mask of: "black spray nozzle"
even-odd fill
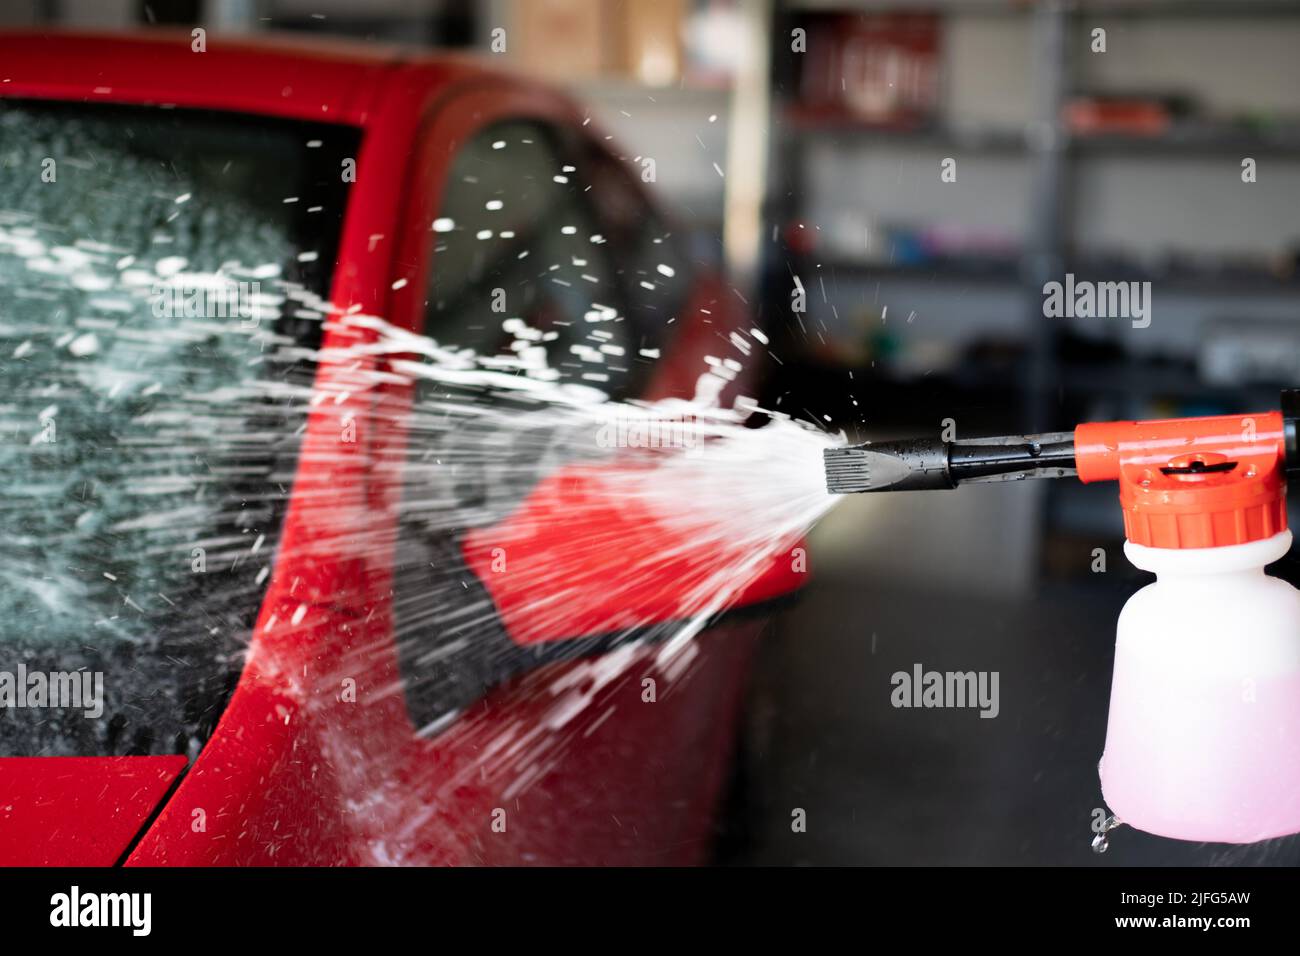
[[[828,492],[833,494],[890,491],[947,489],[962,483],[1062,477],[1075,474],[1074,444],[1072,432],[1035,435],[998,437],[947,442],[940,439],[915,439],[879,442],[824,450],[824,461]]]
[[[833,494],[949,488],[971,481],[997,481],[1063,477],[1076,474],[1076,452],[1073,432],[949,441],[938,439],[887,441],[824,450],[824,460],[828,491]],[[1300,389],[1286,389],[1281,392],[1284,457],[1282,466],[1288,480],[1300,480]],[[1189,462],[1183,469],[1172,467],[1161,469],[1167,474],[1229,470],[1235,463],[1208,466],[1202,462]],[[1167,426],[1170,422],[1114,423],[1126,427],[1134,425]]]

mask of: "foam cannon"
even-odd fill
[[[1119,618],[1107,737],[1099,768],[1103,796],[1117,820],[1153,834],[1190,841],[1247,843],[1300,832],[1300,591],[1263,570],[1291,549],[1286,509],[1287,481],[1300,475],[1300,390],[1287,390],[1278,410],[1245,415],[1081,424],[1073,432],[954,441],[910,440],[873,443],[825,450],[827,489],[836,494],[953,488],[968,482],[1077,477],[1082,482],[1118,481],[1128,560],[1158,578],[1129,599]]]

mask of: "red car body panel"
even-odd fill
[[[523,645],[559,640],[578,634],[613,634],[689,618],[700,609],[697,595],[724,569],[742,568],[752,558],[748,541],[732,535],[701,534],[709,519],[688,520],[660,515],[641,493],[643,464],[617,468],[601,465],[563,467],[538,483],[518,510],[504,521],[466,533],[463,550],[468,563],[488,589],[512,639]],[[767,563],[735,598],[735,603],[750,604],[784,595],[799,584],[786,565]],[[566,556],[566,542],[583,541],[582,552],[558,563],[557,556]],[[494,561],[508,554],[507,573],[495,573]],[[629,568],[635,569],[630,581],[624,578]]]
[[[0,759],[0,833],[4,840],[0,858],[6,866],[49,866],[60,865],[109,866],[119,860],[187,763],[185,756],[142,757],[41,757]]]
[[[367,45],[341,43],[298,45],[279,37],[274,43],[214,40],[207,52],[194,52],[189,33],[162,31],[144,37],[31,31],[5,31],[0,40],[4,55],[0,78],[6,96],[78,101],[168,105],[367,126],[374,94],[396,58],[393,50]],[[450,79],[462,70],[443,61],[439,69]]]
[[[400,471],[375,465],[401,461],[410,387],[399,382],[376,388],[368,376],[384,368],[381,358],[331,359],[337,350],[374,340],[373,330],[343,320],[358,311],[419,331],[433,219],[452,159],[463,142],[496,119],[531,117],[582,129],[582,111],[558,94],[451,59],[404,59],[400,54],[339,46],[306,50],[209,36],[205,53],[192,52],[188,33],[129,38],[0,33],[0,96],[169,105],[351,124],[364,130],[330,293],[336,311],[327,327],[315,387],[342,400],[320,402],[310,412],[280,549],[238,685],[212,736],[126,861],[130,865],[573,863],[693,863],[704,858],[759,621],[740,621],[702,633],[687,655],[690,671],[652,707],[643,703],[641,675],[655,665],[655,646],[620,648],[607,668],[591,660],[551,665],[497,687],[433,737],[417,733],[402,693],[390,604]],[[689,393],[704,353],[744,319],[714,280],[696,288],[691,313],[651,386],[650,397]],[[567,627],[540,631],[512,613],[525,590],[535,599],[546,581],[528,574],[492,591],[514,639],[523,643],[583,635],[610,622],[611,607],[574,606]],[[66,831],[85,805],[81,788],[55,788],[51,771],[32,778],[49,802],[27,805],[26,824],[36,832]],[[617,520],[623,503],[605,501],[537,544],[532,560],[582,534],[581,521]],[[670,618],[679,605],[671,568],[638,598],[637,614]],[[184,758],[125,758],[102,765],[105,780],[146,778]],[[773,567],[747,592],[746,601],[788,592],[804,579],[773,554]],[[141,822],[161,793],[115,786],[104,795],[125,801],[119,820]],[[108,865],[123,851],[116,836],[74,862]],[[495,535],[519,533],[510,523],[470,540],[467,557]],[[0,863],[13,861],[11,827],[0,829]],[[339,444],[339,430],[349,419],[360,426],[356,443]],[[24,771],[12,760],[0,760],[0,785]],[[340,677],[356,681],[355,703],[342,698]],[[647,536],[645,546],[678,547],[682,542]],[[529,507],[546,507],[547,487],[540,487]]]

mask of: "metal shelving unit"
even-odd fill
[[[913,265],[801,252],[771,237],[763,272],[763,298],[784,320],[783,358],[816,334],[788,312],[792,274],[800,275],[811,296],[818,279],[911,283],[918,289],[941,285],[953,295],[1000,289],[1019,297],[1025,348],[1021,361],[983,367],[974,362],[946,376],[907,379],[881,363],[877,368],[849,370],[813,365],[800,373],[811,388],[836,380],[868,402],[906,408],[912,416],[917,402],[961,408],[965,423],[990,414],[989,402],[1003,403],[994,416],[1020,416],[1015,428],[1044,429],[1100,409],[1116,418],[1148,415],[1152,401],[1203,403],[1229,410],[1266,406],[1277,397],[1272,385],[1209,386],[1197,379],[1193,365],[1128,354],[1098,361],[1060,360],[1065,331],[1042,316],[1042,284],[1067,272],[1098,281],[1152,281],[1167,295],[1300,299],[1300,275],[1223,264],[1212,269],[1174,260],[1165,265],[1072,253],[1075,211],[1072,205],[1082,165],[1093,161],[1162,162],[1178,159],[1211,161],[1245,155],[1300,163],[1300,126],[1213,122],[1175,122],[1161,135],[1069,134],[1061,122],[1062,108],[1076,83],[1068,53],[1095,17],[1132,23],[1144,18],[1194,19],[1300,16],[1300,3],[1247,0],[1229,4],[1182,0],[1151,3],[1004,2],[854,3],[841,0],[777,0],[771,35],[778,44],[809,17],[832,12],[924,12],[1029,21],[1033,70],[1024,83],[1035,93],[1030,136],[1016,129],[959,126],[960,116],[907,129],[885,129],[847,119],[810,115],[798,107],[794,66],[773,47],[773,124],[769,202],[765,217],[769,225],[803,221],[813,183],[808,174],[808,149],[819,136],[861,144],[1024,163],[1029,200],[1020,259],[958,258]],[[1043,500],[1042,517],[1049,527],[1090,535],[1105,533],[1065,490],[1052,488]],[[1109,505],[1093,514],[1114,515]],[[960,407],[964,394],[976,405]]]
[[[1059,119],[1072,86],[1071,37],[1088,19],[1300,17],[1300,3],[1248,0],[1227,4],[1194,0],[1142,2],[1043,0],[1028,2],[853,3],[849,0],[787,0],[774,4],[773,43],[782,43],[792,28],[819,14],[863,12],[931,12],[1030,19],[1034,72],[1025,82],[1035,93],[1032,137],[1004,128],[974,128],[934,122],[910,129],[885,129],[846,118],[811,115],[797,105],[797,77],[790,57],[772,56],[773,105],[772,168],[766,222],[779,225],[804,220],[805,199],[816,184],[807,181],[806,156],[809,143],[819,137],[849,138],[853,143],[1013,158],[1027,163],[1027,184],[1031,194],[1020,261],[958,258],[915,265],[802,252],[777,242],[768,243],[763,272],[763,299],[782,312],[789,337],[784,354],[794,354],[804,333],[787,309],[792,273],[806,284],[818,276],[1020,288],[1028,355],[1022,382],[1024,427],[1048,424],[1050,398],[1064,390],[1087,399],[1089,377],[1072,368],[1055,368],[1059,329],[1042,318],[1042,283],[1067,271],[1108,280],[1154,281],[1166,292],[1193,295],[1204,292],[1245,296],[1300,296],[1300,276],[1229,266],[1201,269],[1175,262],[1162,269],[1120,258],[1100,260],[1072,253],[1072,195],[1079,164],[1098,156],[1132,161],[1253,156],[1300,162],[1300,125],[1272,128],[1220,123],[1176,123],[1161,135],[1069,134]],[[1116,382],[1125,384],[1135,402],[1170,393],[1169,376],[1152,373],[1132,361],[1104,390],[1113,397]],[[1224,401],[1232,396],[1222,388],[1214,393]]]

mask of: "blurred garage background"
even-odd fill
[[[1279,387],[1300,384],[1300,4],[1267,0],[1117,0],[1074,3],[1020,0],[488,0],[6,0],[0,24],[110,28],[169,23],[234,33],[279,30],[467,49],[570,88],[633,160],[653,159],[658,192],[672,201],[699,260],[720,261],[774,343],[765,403],[861,437],[938,432],[950,418],[960,436],[1066,429],[1083,420],[1247,412],[1275,407]],[[1280,863],[1300,860],[1295,840],[1240,849],[1177,843],[1119,830],[1105,856],[1090,851],[1116,613],[1144,577],[1122,558],[1122,523],[1113,488],[1046,482],[847,500],[813,534],[814,581],[799,603],[775,617],[752,691],[749,724],[717,850],[720,863],[1030,863],[1049,864]],[[926,669],[999,671],[1000,716],[982,721],[974,711],[893,709],[889,675],[921,663]],[[1043,283],[1069,273],[1081,280],[1151,282],[1151,320],[1044,318]],[[1300,560],[1273,569],[1300,584]],[[490,50],[495,28],[506,29],[506,50]],[[807,830],[791,828],[792,812],[802,809]]]

